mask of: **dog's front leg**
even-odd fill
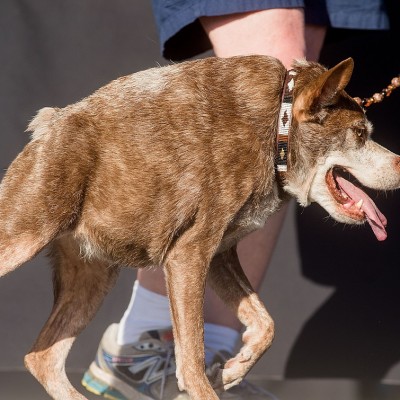
[[[244,343],[238,354],[233,358],[226,362],[223,369],[213,370],[211,378],[214,387],[218,390],[222,389],[226,390],[240,382],[266,350],[270,347],[274,334],[274,323],[258,296],[254,291],[251,286],[241,267],[235,247],[223,253],[218,255],[213,259],[209,273],[209,279],[213,288],[222,300],[235,311],[239,319],[246,328],[242,338]]]
[[[203,311],[205,286],[207,273],[211,256],[211,250],[205,247],[206,240],[198,240],[194,239],[178,243],[169,255],[164,265],[167,286],[170,303],[174,335],[178,385],[181,390],[186,390],[193,400],[219,400],[210,384],[205,372],[204,349],[204,322]]]

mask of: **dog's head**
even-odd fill
[[[312,202],[316,202],[326,209],[331,216],[340,222],[358,224],[368,221],[378,240],[384,240],[386,236],[386,219],[366,193],[360,188],[360,184],[376,190],[390,190],[400,187],[400,157],[379,145],[371,139],[372,125],[367,119],[363,110],[344,90],[350,79],[353,68],[353,59],[347,59],[328,71],[316,63],[298,63],[297,89],[294,94],[293,119],[290,141],[289,168],[285,185],[285,189],[297,198],[304,207]]]

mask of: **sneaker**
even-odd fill
[[[243,380],[240,384],[235,386],[218,395],[221,400],[278,400],[278,398],[270,392],[252,383],[247,380]],[[220,351],[215,353],[215,355],[211,364],[210,371],[217,366],[215,365],[223,365],[228,359],[233,358],[231,354],[225,351]]]
[[[89,369],[84,375],[82,382],[83,386],[89,391],[113,400],[189,400],[189,396],[178,389],[175,373],[176,368],[173,350],[173,339],[172,330],[156,330],[143,333],[137,342],[121,346],[117,345],[117,339],[118,324],[112,324],[105,332],[99,346],[95,361],[90,365]]]
[[[117,345],[117,339],[118,324],[111,324],[104,334],[99,346],[95,361],[90,366],[82,380],[82,384],[88,391],[112,400],[189,400],[189,396],[184,392],[179,391],[175,374],[176,368],[175,359],[173,351],[173,337],[172,330],[156,330],[143,333],[138,342],[122,346]],[[238,385],[219,395],[221,400],[278,400],[275,396],[261,388],[245,380]],[[212,365],[218,364],[223,365],[227,359],[233,357],[228,352],[220,351],[215,354]]]

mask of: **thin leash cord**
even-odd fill
[[[354,97],[354,99],[361,107],[366,108],[373,104],[378,103],[382,101],[387,97],[389,97],[392,92],[400,86],[400,73],[398,76],[394,77],[391,81],[391,82],[387,87],[382,89],[381,92],[376,93],[372,95],[372,97],[362,99],[358,97]]]

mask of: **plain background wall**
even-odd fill
[[[375,380],[399,380],[400,334],[398,260],[398,246],[400,235],[399,196],[388,195],[388,199],[381,195],[377,198],[385,213],[391,209],[389,238],[386,244],[377,244],[368,229],[346,229],[325,219],[326,214],[314,207],[301,212],[292,204],[261,295],[276,322],[277,334],[272,348],[254,369],[253,373],[269,377],[340,377]],[[29,139],[24,130],[28,122],[38,109],[45,106],[64,106],[80,99],[114,78],[167,62],[160,57],[158,39],[152,18],[150,1],[95,0],[1,0],[0,5],[0,166],[4,171]],[[51,272],[46,259],[42,255],[0,280],[0,340],[1,346],[0,370],[13,370],[23,368],[23,356],[29,349],[50,312],[52,301]],[[384,87],[390,78],[400,70],[395,33],[349,37],[347,32],[339,32],[333,35],[324,56],[326,65],[331,65],[350,55],[359,54],[352,95],[366,96]],[[109,323],[119,320],[129,300],[134,276],[134,271],[125,270],[96,317],[76,342],[67,363],[69,369],[84,369],[92,360],[102,333]],[[399,152],[398,125],[399,97],[397,93],[369,113],[377,129],[376,139],[386,144],[393,150]]]

